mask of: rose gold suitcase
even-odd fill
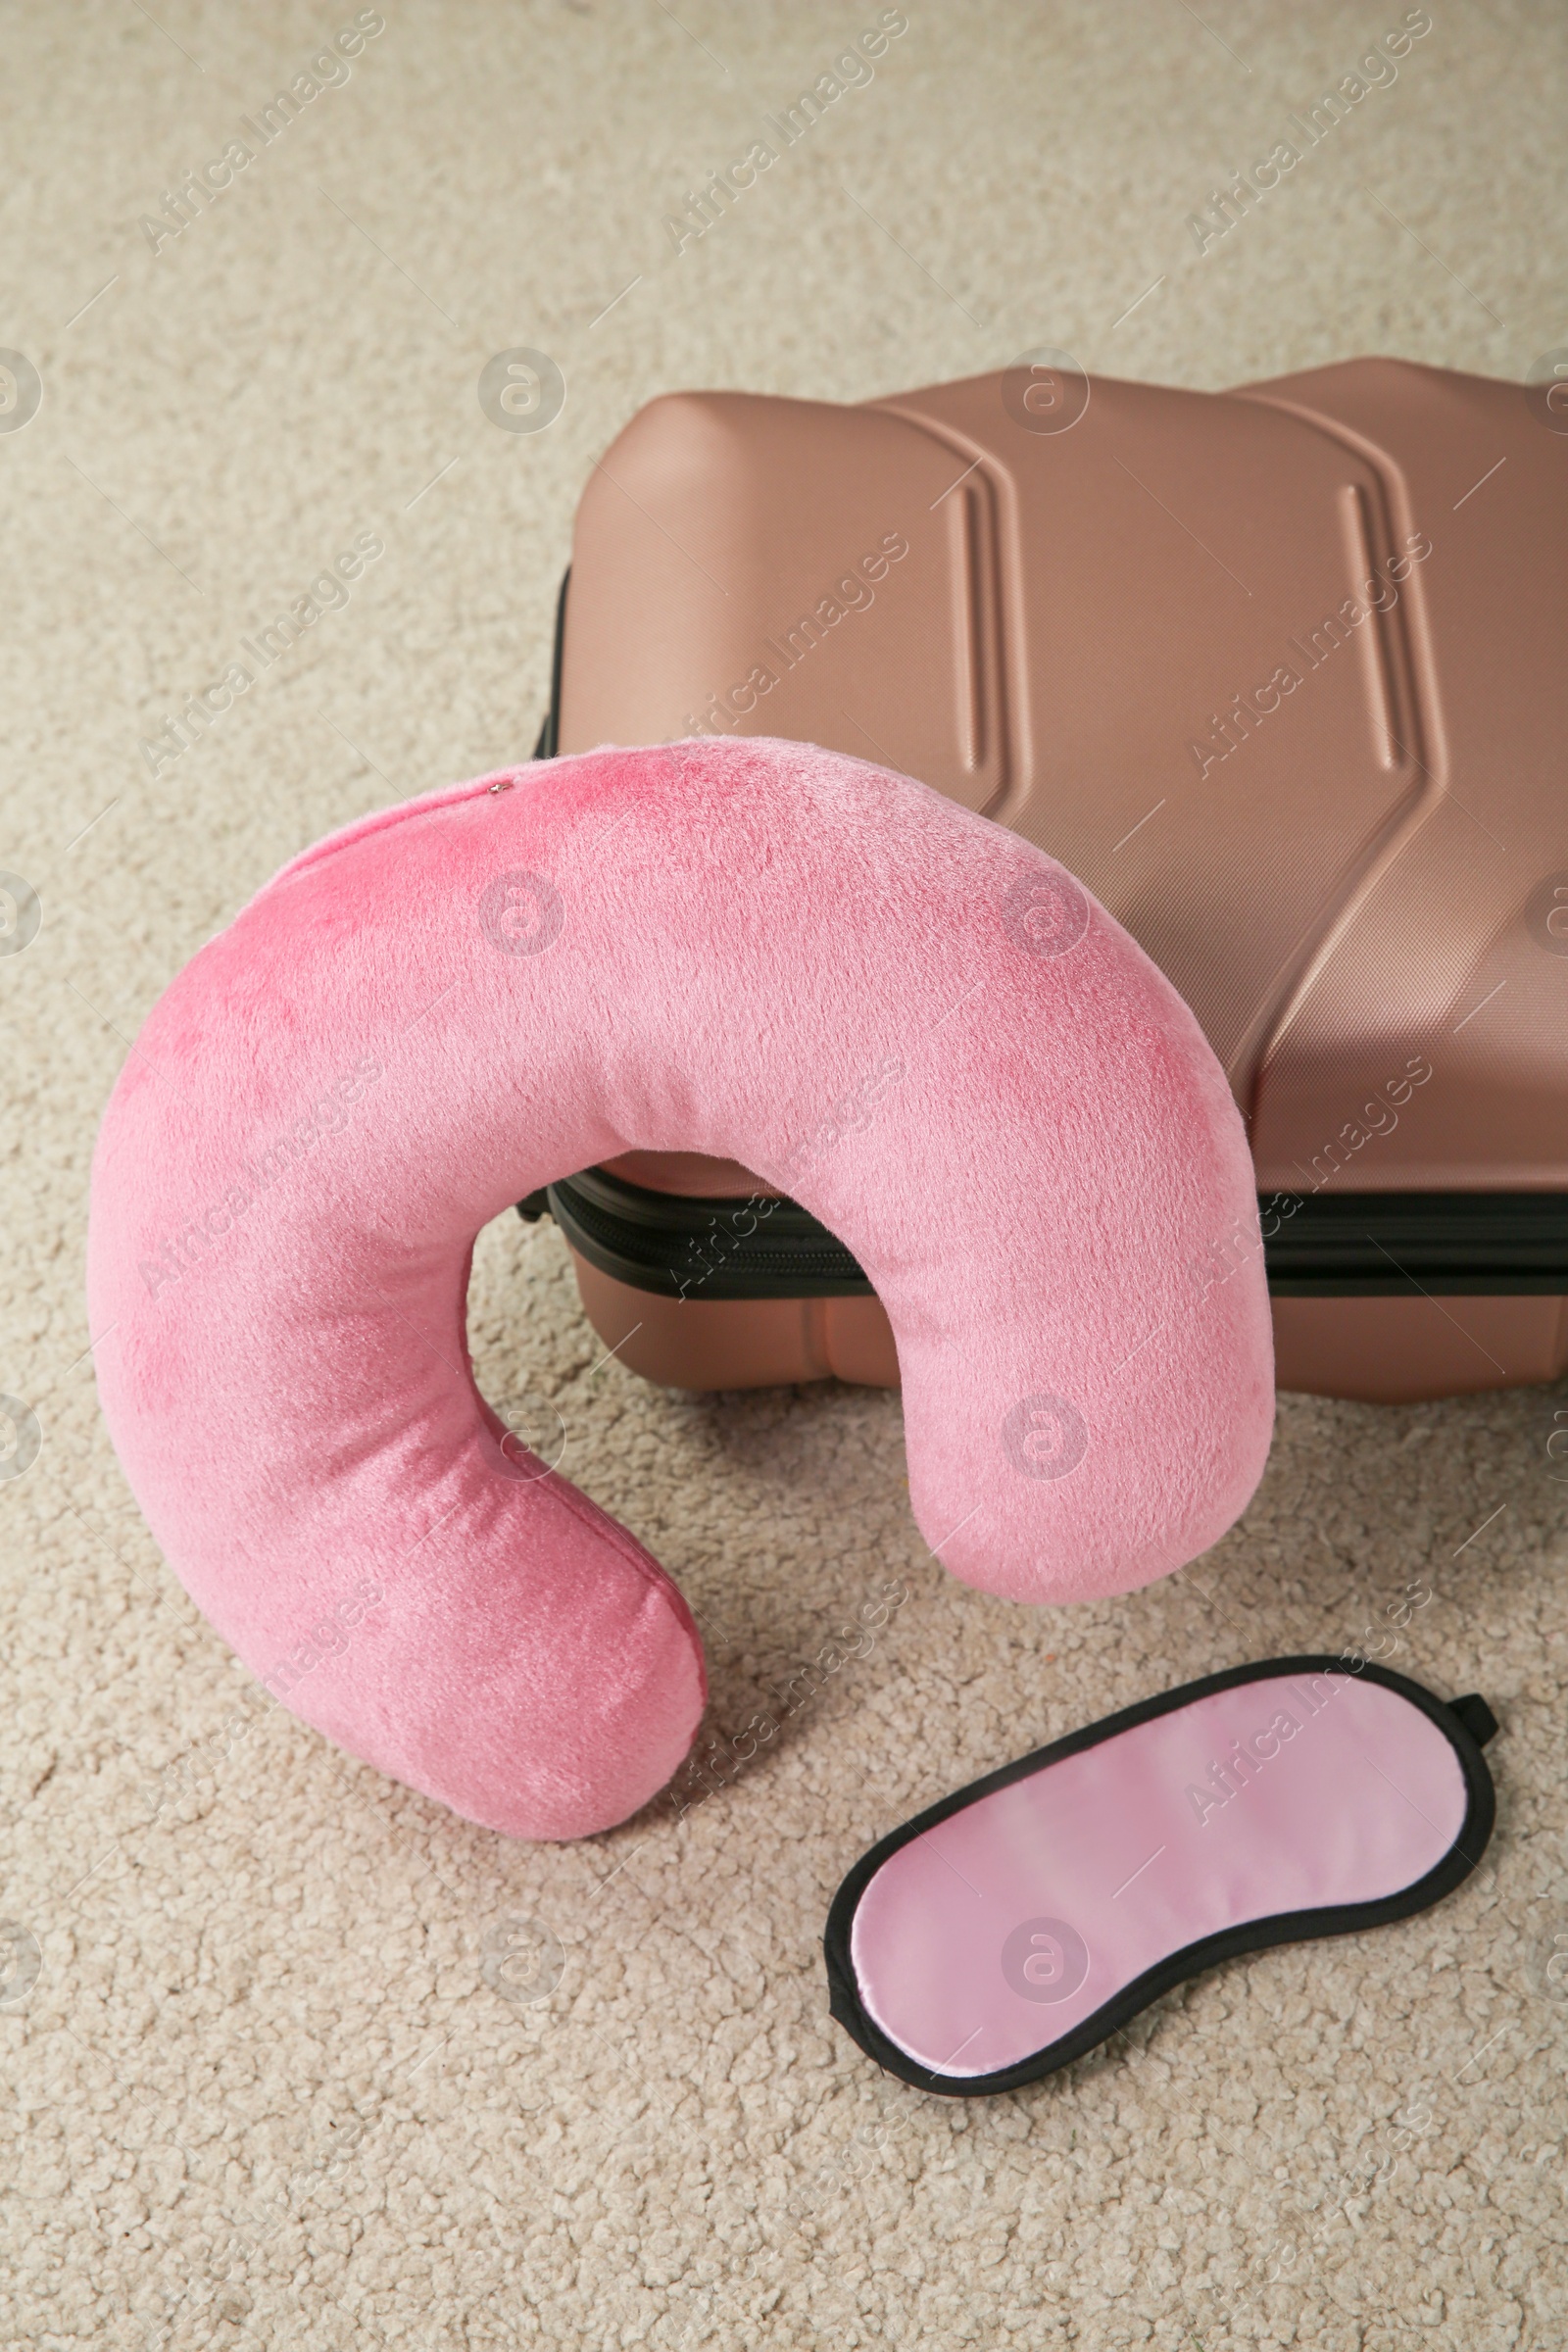
[[[1183,991],[1227,1069],[1253,1143],[1260,1225],[1216,1241],[1189,1274],[1200,1291],[1264,1249],[1282,1386],[1357,1398],[1403,1400],[1553,1378],[1568,1368],[1568,445],[1537,390],[1396,362],[1366,359],[1218,395],[1176,391],[1030,367],[855,407],[724,393],[669,395],[641,411],[611,448],[580,502],[543,754],[727,731],[807,739],[902,769],[1040,844],[1081,877]],[[808,1216],[733,1162],[639,1153],[550,1189],[593,1324],[622,1360],[657,1381],[707,1389],[823,1377],[892,1385],[899,1375],[887,1320],[850,1255]]]

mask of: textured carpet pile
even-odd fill
[[[1433,7],[1431,28],[1262,205],[1201,251],[1187,219],[1402,18],[1399,8],[909,6],[883,57],[700,238],[665,224],[884,12],[875,6],[390,4],[341,74],[310,72],[326,39],[377,14],[104,1],[7,14],[1,345],[0,475],[6,549],[0,867],[37,893],[37,935],[0,959],[5,1102],[0,1390],[37,1418],[38,1457],[1,1488],[4,1855],[0,1855],[0,2343],[45,2347],[586,2347],[1309,2345],[1331,2352],[1544,2352],[1565,2338],[1564,1834],[1566,1389],[1388,1410],[1287,1397],[1269,1472],[1245,1521],[1190,1573],[1116,1603],[1033,1613],[954,1587],[911,1529],[896,1397],[830,1388],[709,1398],[660,1393],[600,1356],[554,1228],[504,1220],[481,1236],[470,1296],[477,1374],[495,1401],[562,1414],[567,1471],[663,1558],[702,1614],[713,1680],[708,1766],[623,1830],[576,1848],[509,1846],[375,1777],[264,1701],[163,1566],[104,1437],[80,1298],[89,1157],[102,1102],[151,1003],[181,963],[290,854],[360,811],[526,754],[545,705],[555,595],[586,471],[636,405],[684,384],[857,399],[1064,347],[1092,369],[1209,388],[1375,350],[1514,377],[1568,335],[1562,221],[1568,20],[1515,3]],[[1499,1826],[1486,1868],[1437,1911],[1380,1934],[1238,1962],[1169,1996],[1106,2050],[1031,2091],[968,2106],[881,2078],[827,2019],[818,1939],[829,1894],[865,1842],[959,1782],[1162,1686],[1254,1655],[1358,1642],[1498,1712]],[[550,355],[566,399],[547,430],[499,430],[476,397],[485,363],[516,348]],[[381,546],[339,604],[309,592],[360,533]],[[265,667],[244,649],[299,600],[316,617]],[[228,153],[229,183],[211,203],[164,201]],[[189,703],[238,662],[256,682],[201,718]],[[880,1594],[887,1619],[849,1658],[836,1629]]]

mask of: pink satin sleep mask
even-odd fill
[[[345,1748],[498,1832],[553,1839],[601,1831],[638,1810],[679,1766],[706,1703],[701,1642],[676,1586],[637,1540],[521,1444],[474,1388],[466,1342],[466,1289],[475,1234],[524,1195],[623,1152],[692,1151],[743,1162],[800,1200],[854,1251],[885,1302],[899,1348],[912,1512],[931,1552],[971,1585],[1024,1601],[1118,1592],[1179,1567],[1225,1532],[1260,1477],[1273,1420],[1271,1335],[1260,1247],[1214,1284],[1211,1245],[1257,1229],[1243,1120],[1192,1013],[1138,945],[1045,854],[905,776],[795,743],[707,741],[539,761],[367,817],[295,859],[189,962],[151,1012],[107,1106],[93,1170],[87,1287],[101,1400],[127,1478],[172,1567],[218,1629],[275,1695]],[[564,1394],[567,1451],[595,1396]]]
[[[1436,1903],[1475,1868],[1493,1832],[1495,1795],[1481,1746],[1498,1727],[1479,1694],[1445,1703],[1412,1680],[1373,1663],[1303,1655],[1222,1671],[1111,1715],[956,1791],[883,1838],[849,1872],[832,1904],[824,1941],[832,2015],[882,2068],[931,2092],[968,2096],[1011,2090],[1083,2057],[1174,1984],[1239,1953],[1389,1924]]]

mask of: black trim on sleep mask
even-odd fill
[[[1105,2040],[1171,1987],[1227,1959],[1279,1944],[1344,1935],[1396,1922],[1432,1906],[1461,1883],[1479,1863],[1494,1827],[1495,1799],[1493,1779],[1480,1747],[1499,1729],[1487,1700],[1475,1693],[1446,1702],[1409,1678],[1368,1659],[1354,1670],[1341,1657],[1306,1655],[1260,1661],[1219,1672],[1130,1706],[1046,1745],[943,1798],[879,1840],[850,1870],[833,1899],[823,1938],[831,2014],[862,2050],[886,2071],[919,2088],[945,2096],[978,2096],[1014,2090],[1073,2063]],[[1159,1961],[1050,2046],[993,2074],[968,2077],[946,2076],[920,2066],[882,2032],[860,2001],[851,1951],[851,1931],[859,1900],[878,1870],[901,1848],[975,1801],[1091,1746],[1203,1697],[1246,1683],[1286,1677],[1352,1674],[1396,1691],[1427,1716],[1448,1738],[1463,1774],[1468,1805],[1460,1830],[1448,1851],[1421,1878],[1391,1895],[1356,1904],[1315,1907],[1252,1920],[1200,1939]]]

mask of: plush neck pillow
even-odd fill
[[[678,1766],[706,1703],[700,1640],[676,1586],[631,1536],[514,1441],[475,1390],[466,1347],[466,1285],[476,1232],[526,1192],[632,1149],[738,1158],[807,1205],[854,1250],[885,1303],[899,1347],[912,1510],[933,1554],[971,1585],[1024,1601],[1068,1600],[1131,1588],[1181,1565],[1225,1531],[1261,1475],[1272,1422],[1271,1340],[1249,1150],[1223,1076],[1187,1006],[1139,948],[1066,872],[1023,842],[906,778],[808,747],[757,739],[599,753],[509,770],[364,819],[297,858],[187,965],[151,1013],[108,1107],[94,1163],[88,1283],[100,1392],[115,1445],[155,1536],[192,1597],[270,1690],[345,1748],[498,1832],[557,1839],[604,1830],[638,1809]]]

